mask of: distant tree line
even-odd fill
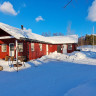
[[[78,44],[79,46],[86,45],[93,45],[93,41],[95,46],[96,44],[96,36],[94,35],[87,35],[86,33],[86,36],[80,37],[78,40]],[[93,36],[94,36],[95,37],[93,37]],[[93,39],[94,38],[94,41]]]

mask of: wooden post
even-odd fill
[[[18,71],[18,40],[16,40],[16,59],[17,69],[17,73]]]

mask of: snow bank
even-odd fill
[[[88,52],[84,51],[78,52],[80,51],[75,51],[75,52],[67,54],[55,53],[57,52],[53,53],[52,53],[49,55],[44,56],[36,60],[32,60],[29,62],[31,62],[36,65],[36,66],[47,62],[54,61],[60,61],[73,62],[77,64],[85,64],[92,65],[96,65],[96,52],[90,52],[92,51]]]
[[[82,59],[86,59],[87,56],[82,52],[74,52],[69,54],[70,57],[68,58],[78,60]]]
[[[84,45],[77,48],[80,49],[83,51],[91,51],[96,52],[96,45],[92,46],[93,45]]]

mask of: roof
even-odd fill
[[[76,35],[62,36],[58,36],[46,37],[33,33],[32,32],[32,31],[24,29],[24,30],[17,28],[11,26],[3,23],[0,23],[0,28],[12,36],[17,39],[23,38],[35,40],[49,43],[55,44],[70,43],[77,43],[78,41],[78,36]]]
[[[69,43],[78,43],[78,35],[69,35],[65,36],[58,36],[46,37],[48,39],[52,40],[52,43],[58,44]]]

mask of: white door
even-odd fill
[[[66,53],[67,53],[67,45],[63,45],[63,54]]]
[[[14,43],[10,43],[9,46],[9,56],[14,56]]]
[[[48,55],[48,43],[46,46],[46,55]]]

